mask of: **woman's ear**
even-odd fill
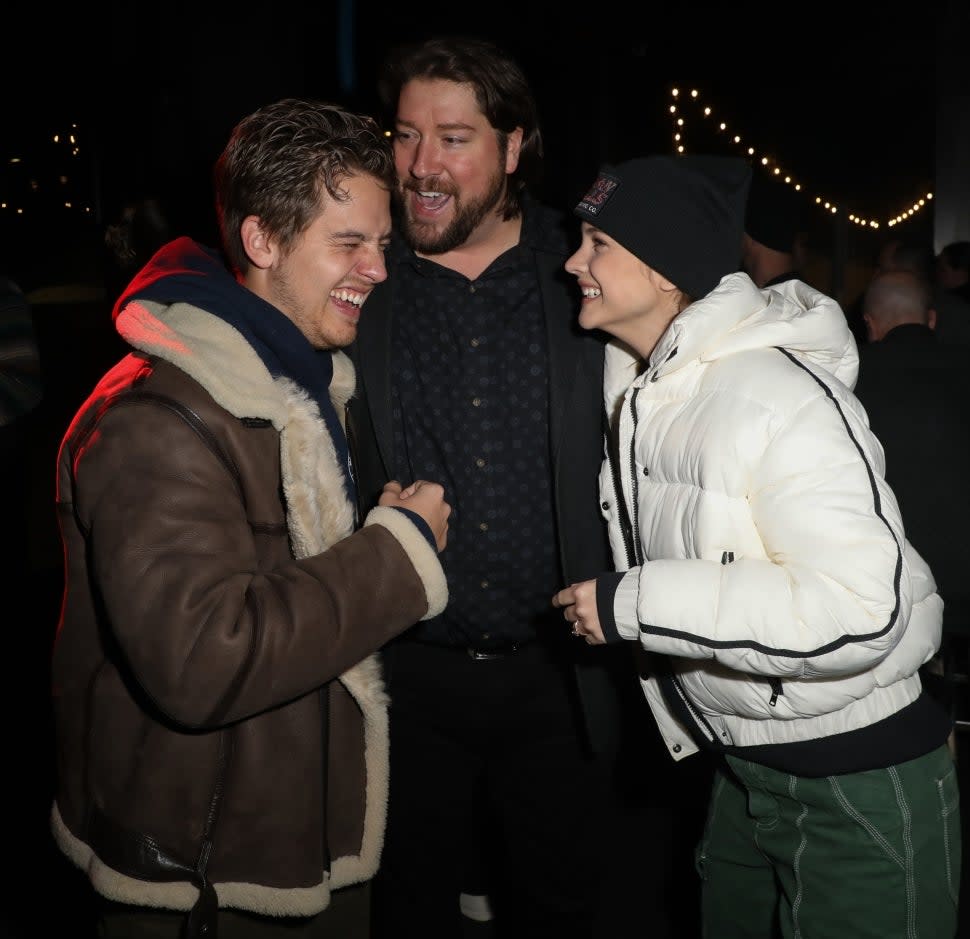
[[[679,290],[676,286],[661,273],[652,268],[649,268],[654,285],[659,290],[666,293]]]
[[[690,297],[662,274],[651,268],[650,270],[653,283],[657,290],[668,298],[677,314],[681,312],[692,302]]]
[[[250,215],[245,218],[240,229],[241,240],[245,251],[252,265],[259,269],[264,270],[270,267],[275,261],[277,257],[277,249],[274,241],[268,235],[262,226],[258,216]]]

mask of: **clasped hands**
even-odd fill
[[[423,518],[431,528],[439,552],[443,551],[447,543],[448,521],[452,509],[449,503],[444,500],[444,488],[441,484],[418,479],[405,488],[395,479],[385,483],[378,501],[381,506],[404,508],[414,512]]]

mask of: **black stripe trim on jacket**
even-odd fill
[[[636,402],[641,389],[638,387],[633,390],[629,402],[632,424],[630,461],[632,512],[628,513],[631,519],[633,556],[635,565],[642,566],[644,559],[639,534],[638,506],[639,502],[639,481],[636,471],[636,454],[635,443],[638,424],[638,416],[636,408]]]
[[[633,530],[626,502],[622,494],[622,485],[620,477],[618,427],[612,427],[604,408],[606,454],[610,470],[610,477],[625,554],[625,571],[636,566],[636,536]]]

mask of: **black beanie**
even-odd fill
[[[793,254],[796,237],[801,227],[801,201],[797,192],[787,184],[760,173],[755,173],[752,179],[746,210],[745,231],[753,239],[773,250]]]
[[[702,155],[681,156],[652,156],[604,166],[586,196],[577,205],[574,213],[608,235],[695,300],[700,299],[716,287],[722,277],[739,269],[746,200],[751,172],[747,161],[740,158]]]

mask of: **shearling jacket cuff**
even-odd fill
[[[432,548],[424,535],[405,513],[397,511],[394,507],[378,506],[369,512],[364,522],[365,527],[374,524],[382,524],[398,540],[408,555],[419,577],[423,583],[428,604],[428,609],[422,620],[428,619],[439,614],[445,609],[448,599],[447,581],[436,550]]]

